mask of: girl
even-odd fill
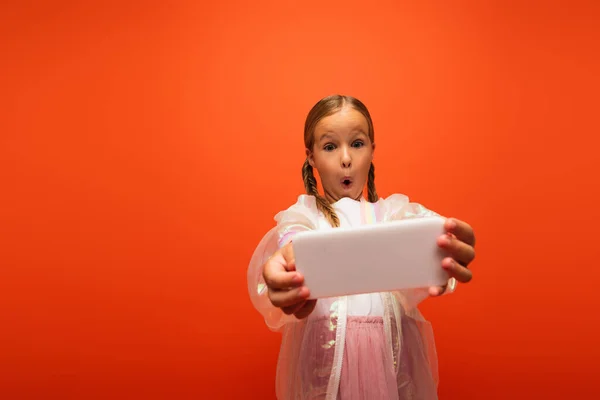
[[[429,296],[436,296],[454,291],[456,281],[468,283],[473,275],[466,267],[474,258],[474,233],[468,224],[455,219],[447,219],[445,224],[446,234],[439,238],[438,245],[449,254],[440,267],[446,269],[451,277],[447,286],[357,295],[307,301],[311,289],[303,285],[303,276],[295,270],[293,249],[291,245],[294,234],[304,230],[327,229],[437,215],[418,204],[409,202],[407,196],[396,194],[384,199],[378,198],[374,181],[373,153],[375,149],[373,124],[366,106],[354,97],[336,95],[322,99],[310,111],[305,122],[304,139],[307,157],[302,172],[307,195],[300,195],[295,205],[275,215],[277,225],[265,235],[252,256],[248,271],[249,293],[254,306],[263,316],[270,330],[283,332],[277,370],[276,391],[277,399],[339,399],[344,400],[437,399],[437,360],[432,330],[417,308],[418,304]],[[313,168],[318,170],[324,195],[319,194]],[[368,200],[362,197],[366,185]]]

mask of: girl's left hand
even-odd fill
[[[451,278],[455,278],[458,282],[465,283],[469,282],[472,278],[472,273],[467,267],[472,262],[475,257],[475,252],[474,248],[475,242],[475,238],[473,230],[467,223],[453,218],[448,218],[444,225],[446,233],[438,238],[437,245],[450,255],[442,261],[442,266],[449,274]],[[429,287],[429,294],[432,296],[439,296],[445,292],[447,285],[438,287]]]

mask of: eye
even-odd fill
[[[364,142],[362,140],[358,140],[352,143],[352,147],[359,148],[364,146]]]
[[[332,151],[336,148],[335,147],[333,144],[329,143],[330,144],[326,144],[323,148],[324,150],[330,152],[328,151]]]

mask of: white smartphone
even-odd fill
[[[402,289],[446,285],[450,276],[442,267],[442,259],[448,255],[437,245],[437,238],[444,233],[444,220],[441,216],[401,220],[350,228],[338,228],[327,230],[302,232],[295,235],[292,242],[297,270],[304,275],[306,285],[310,291],[310,299],[367,293],[382,292]]]

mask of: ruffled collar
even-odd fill
[[[363,204],[370,204],[378,206],[385,200],[380,196],[376,203],[371,203],[362,196],[359,201],[348,197],[345,197],[332,204],[332,206],[338,205],[342,202],[349,202]],[[316,209],[316,200],[314,196],[306,194],[302,194],[298,196],[298,201],[307,205],[312,208]],[[388,198],[391,199],[397,200],[396,198],[402,199],[402,202],[408,202],[408,198],[406,196],[398,194],[393,195]]]
[[[332,206],[340,205],[340,204],[345,202],[348,203],[357,203],[361,204],[366,201],[363,196],[362,198],[361,196],[360,200],[356,200],[349,197],[344,197],[333,203],[332,202]]]

